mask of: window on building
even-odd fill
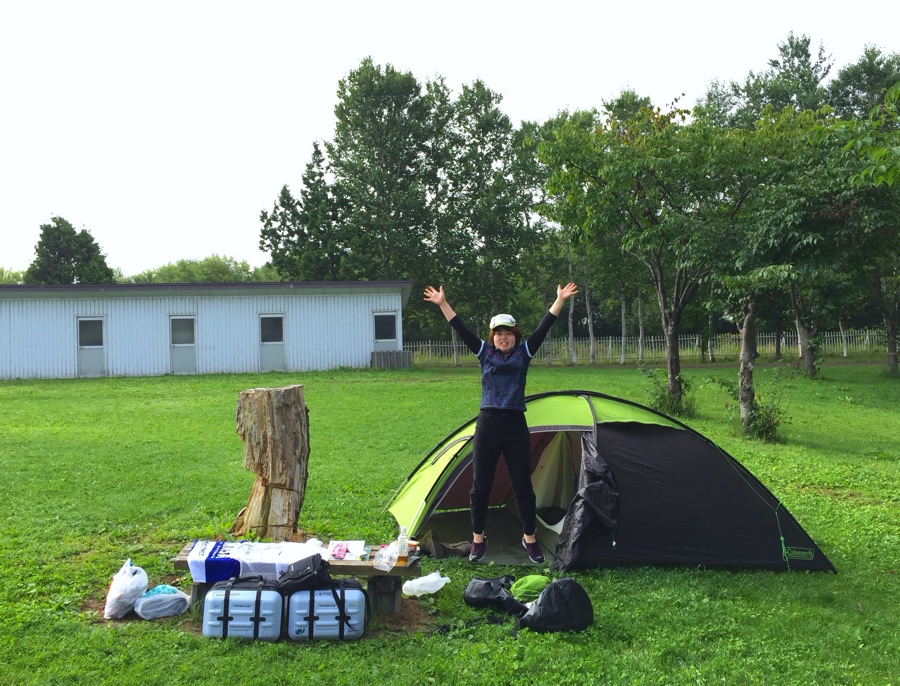
[[[103,323],[102,319],[78,319],[78,335],[80,347],[103,347]]]
[[[260,339],[261,343],[283,343],[283,315],[264,315],[260,317]]]
[[[374,315],[375,329],[375,341],[391,341],[397,339],[397,320],[396,313],[377,313]]]
[[[173,317],[170,319],[171,327],[171,341],[173,345],[195,345],[195,321],[193,317]]]

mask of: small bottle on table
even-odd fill
[[[401,527],[397,541],[398,549],[398,553],[397,564],[406,565],[408,560],[409,547],[407,531],[405,527]]]

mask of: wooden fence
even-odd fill
[[[825,357],[875,357],[886,351],[886,336],[884,330],[873,329],[820,333],[820,354]],[[689,334],[678,337],[682,363],[705,363],[711,361],[730,361],[738,359],[740,343],[738,334],[718,334],[706,343],[700,335]],[[424,341],[404,344],[404,351],[411,352],[413,364],[428,366],[456,365],[452,341]],[[665,362],[665,340],[663,336],[645,337],[641,353],[638,337],[625,337],[625,365],[657,365]],[[622,364],[622,337],[606,336],[593,339],[593,359],[595,364]],[[572,364],[566,338],[549,336],[543,343],[535,363],[554,364]],[[776,336],[772,333],[760,333],[757,339],[757,347],[761,360],[774,359],[776,350]],[[800,358],[796,332],[784,332],[781,338],[781,354],[786,361]],[[592,363],[590,338],[575,338],[575,364],[588,365]],[[475,358],[460,341],[457,346],[458,364],[463,365],[478,365]]]

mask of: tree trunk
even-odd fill
[[[816,374],[815,355],[812,344],[812,336],[810,331],[801,317],[797,316],[795,319],[798,338],[798,344],[799,352],[807,377],[814,378]]]
[[[715,350],[715,315],[710,312],[708,320],[708,330],[707,349],[710,363],[716,363]]]
[[[815,327],[808,326],[804,318],[805,309],[802,295],[795,284],[790,285],[790,296],[795,315],[795,323],[798,336],[798,345],[800,356],[804,363],[805,372],[808,378],[812,379],[816,377],[817,369],[815,362],[815,352],[813,344],[813,338],[816,332]]]
[[[779,319],[775,326],[775,350],[774,354],[775,360],[782,360],[782,348],[781,350],[783,334],[783,329],[781,321],[779,316]]]
[[[453,362],[455,367],[459,367],[460,365],[459,351],[458,350],[457,334],[456,330],[452,327],[450,327],[451,331],[451,339],[453,351]]]
[[[570,359],[572,366],[577,365],[577,357],[574,342],[574,317],[575,297],[569,299],[567,323],[568,327],[568,336],[567,343]],[[566,249],[568,264],[568,273],[570,282],[574,282],[573,267],[571,252],[571,244],[567,243]]]
[[[742,430],[744,434],[748,434],[755,409],[755,391],[753,379],[753,369],[755,361],[758,356],[757,347],[757,303],[752,300],[747,300],[742,303],[743,320],[740,332],[740,360],[738,397]]]
[[[638,320],[639,331],[638,338],[638,360],[639,364],[643,364],[644,360],[645,336],[645,331],[642,304],[642,295],[639,288],[637,298]]]
[[[596,349],[591,302],[587,282],[585,282],[584,291],[585,302],[587,317],[587,321],[589,340],[589,357],[591,366],[596,364]]]
[[[897,344],[898,334],[898,323],[896,318],[884,316],[884,320],[887,339],[887,354],[888,372],[890,376],[894,377],[898,376],[898,348]]]
[[[621,324],[621,344],[620,365],[624,366],[626,363],[627,352],[626,348],[627,326],[627,306],[625,284],[622,282],[620,289],[620,302]]]
[[[571,298],[569,303],[568,322],[568,337],[567,344],[570,357],[570,361],[573,366],[577,365],[577,357],[574,339],[574,298]]]
[[[839,327],[839,331],[841,336],[842,342],[843,357],[846,358],[848,357],[848,344],[847,335],[843,325],[842,318],[839,318],[838,321]]]
[[[665,325],[666,353],[667,377],[667,388],[669,396],[671,397],[675,406],[680,406],[683,393],[680,370],[679,331],[678,325],[670,320]]]
[[[671,301],[667,302],[666,284],[661,264],[657,263],[651,266],[651,271],[657,296],[662,326],[666,341],[667,390],[672,409],[677,413],[685,411],[683,394],[684,386],[681,376],[679,341],[680,322],[685,308],[695,293],[700,279],[692,277],[681,269],[675,271]]]
[[[277,541],[289,539],[297,530],[298,517],[305,495],[309,454],[309,437],[308,410],[305,404],[302,384],[273,389],[259,388],[240,392],[236,416],[237,432],[244,443],[243,466],[257,475],[247,505],[237,516],[232,531],[239,536],[252,533],[261,538],[270,538]]]

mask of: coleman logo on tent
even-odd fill
[[[812,560],[814,557],[814,553],[813,549],[793,547],[786,547],[784,554],[785,559],[793,559]]]

